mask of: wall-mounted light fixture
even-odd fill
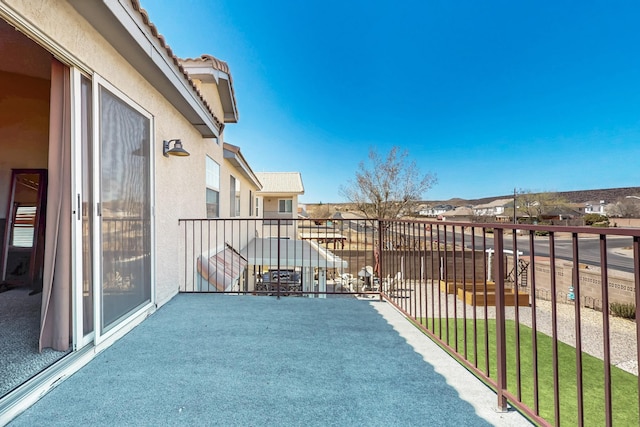
[[[173,139],[169,140],[163,140],[163,154],[165,157],[169,157],[169,155],[176,156],[188,156],[191,154],[183,148],[182,143],[180,139]],[[174,144],[173,148],[170,148],[170,144],[173,142]]]

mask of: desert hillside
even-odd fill
[[[601,189],[557,192],[561,196],[569,203],[580,203],[606,201],[604,203],[611,203],[631,195],[640,197],[640,187],[625,187],[621,188]],[[473,199],[468,199],[454,198],[447,200],[426,200],[421,203],[425,204],[435,205],[438,204],[447,204],[455,206],[477,205],[487,203],[497,199],[512,198],[513,194]],[[334,213],[336,210],[347,211],[351,209],[350,203],[329,203],[327,204],[305,204],[307,211],[312,217],[318,217],[318,213],[321,212],[328,216]]]

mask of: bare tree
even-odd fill
[[[330,217],[331,213],[330,206],[326,204],[322,204],[322,202],[320,202],[319,206],[316,208],[311,216],[313,218],[317,218],[326,219]]]
[[[526,190],[520,190],[517,195],[516,200],[518,216],[528,218],[530,222],[540,221],[544,215],[549,215],[557,211],[568,210],[570,205],[564,198],[557,193],[553,192],[546,192],[536,193]]]
[[[640,200],[635,197],[627,197],[625,198],[620,198],[613,204],[606,207],[607,215],[614,217],[631,218],[636,218],[640,217]]]
[[[437,182],[435,175],[429,173],[422,175],[415,162],[408,159],[408,150],[400,151],[399,147],[393,146],[385,157],[380,156],[374,148],[370,149],[367,163],[361,162],[355,176],[355,181],[351,181],[340,189],[340,194],[353,204],[369,218],[397,218],[415,211],[418,203],[426,192]]]

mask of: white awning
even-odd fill
[[[245,248],[241,250],[241,255],[247,260],[249,265],[256,265],[269,266],[283,268],[307,267],[330,268],[348,268],[348,263],[328,250],[320,246],[313,241],[288,239],[266,238],[256,238],[249,243]]]
[[[345,236],[337,232],[332,231],[330,232],[319,232],[314,231],[310,232],[301,232],[300,235],[301,239],[340,239],[342,240],[347,238]]]

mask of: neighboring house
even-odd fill
[[[498,199],[491,202],[484,204],[478,205],[473,207],[473,213],[475,216],[488,217],[503,217],[508,207],[513,207],[513,199]]]
[[[557,208],[552,208],[544,212],[540,216],[540,220],[553,225],[558,225],[563,224],[562,221],[569,221],[579,217],[581,213],[570,207],[555,207]]]
[[[14,220],[16,202],[22,208],[19,214],[29,216],[33,237],[25,274],[15,279],[37,293],[28,301],[37,301],[33,322],[40,323],[40,336],[30,337],[27,348],[53,348],[65,362],[43,366],[28,374],[19,392],[0,392],[0,424],[16,415],[64,377],[71,374],[177,294],[182,275],[176,256],[183,248],[179,218],[248,216],[256,212],[260,181],[252,172],[237,147],[223,143],[225,125],[238,122],[238,111],[228,64],[210,56],[181,60],[174,55],[137,0],[68,0],[46,1],[0,0],[0,144],[4,147],[0,171],[0,210],[4,223]],[[269,193],[267,199],[292,201],[283,208],[295,214],[302,185],[297,173],[297,185],[288,193]],[[4,261],[14,259],[8,241],[15,230],[7,229],[2,240]],[[19,371],[6,359],[0,365],[2,379]],[[36,350],[20,357],[27,362],[40,356]]]
[[[433,206],[421,206],[419,211],[419,215],[423,216],[432,217],[436,217],[454,209],[455,208],[451,205],[440,204]]]
[[[579,214],[582,215],[585,213],[585,203],[568,203],[567,206]]]
[[[450,221],[469,222],[473,219],[474,213],[473,209],[465,206],[457,207],[452,210],[442,213],[438,218],[439,220],[446,221]]]
[[[593,201],[589,201],[584,204],[584,213],[587,214],[595,214],[606,215],[606,205],[604,200],[600,200],[599,202]]]
[[[262,201],[263,219],[272,221],[265,221],[265,224],[274,226],[278,223],[286,227],[280,229],[278,235],[278,227],[273,227],[264,231],[271,236],[277,236],[295,238],[297,237],[297,225],[296,221],[283,221],[281,220],[294,219],[298,217],[298,197],[304,194],[304,187],[300,172],[255,172],[258,179],[262,184],[262,188],[258,193],[259,199]]]

